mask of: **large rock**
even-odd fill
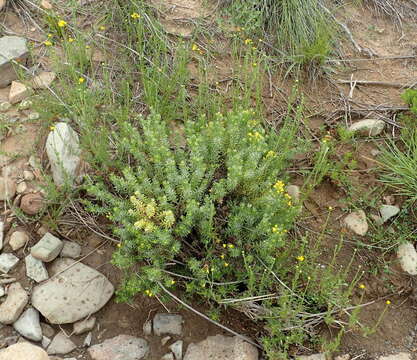
[[[206,337],[206,339],[196,344],[193,343],[189,345],[183,360],[198,360],[205,359],[228,360],[258,360],[258,350],[252,345],[237,337],[228,337],[220,335]]]
[[[128,335],[119,335],[119,336],[106,340],[100,344],[92,346],[88,349],[88,353],[93,360],[139,360],[145,358],[149,351],[149,346],[146,340]]]
[[[53,178],[56,185],[60,186],[66,183],[72,184],[75,179],[77,170],[80,164],[80,152],[79,139],[77,133],[67,124],[63,122],[55,124],[55,129],[49,133],[46,143],[46,150],[51,166]]]
[[[44,205],[44,200],[43,196],[39,193],[28,193],[30,194],[25,194],[21,199],[20,206],[21,210],[28,215],[35,215],[37,214],[43,209]]]
[[[417,253],[413,244],[409,242],[405,242],[407,243],[400,244],[397,251],[397,256],[398,256],[401,267],[404,271],[411,275],[417,275]]]
[[[25,61],[28,55],[28,50],[27,46],[26,39],[16,36],[4,36],[0,38],[0,88],[3,88],[9,85],[10,83],[18,78],[13,61]]]
[[[0,351],[0,360],[49,360],[49,357],[45,351],[41,348],[33,345],[27,342],[20,342],[10,346],[4,350]]]
[[[353,124],[349,127],[349,131],[352,131],[360,134],[366,136],[375,136],[380,134],[383,130],[385,126],[385,122],[383,120],[371,119],[364,119]]]
[[[5,324],[12,324],[18,319],[27,303],[28,303],[28,296],[26,292],[19,283],[14,283],[9,286],[8,291],[8,295],[6,299],[0,306],[0,323]]]
[[[62,249],[64,245],[62,241],[50,233],[48,232],[40,239],[38,243],[34,245],[31,249],[31,255],[35,258],[45,262],[49,262],[53,260],[58,256]]]
[[[392,355],[378,357],[380,358],[377,360],[411,360],[412,358],[411,354],[403,352],[395,354]]]
[[[57,258],[49,270],[51,279],[35,287],[32,293],[32,304],[51,324],[60,324],[73,323],[93,314],[103,307],[111,297],[114,291],[114,287],[103,274],[81,263],[77,263],[73,260],[68,258]]]
[[[53,339],[47,349],[47,353],[52,355],[57,354],[61,354],[63,355],[69,353],[74,350],[76,346],[63,332],[59,332]]]
[[[343,221],[347,228],[348,228],[358,235],[363,236],[367,233],[368,229],[368,225],[366,217],[366,215],[363,210],[360,210],[353,212],[346,216]]]
[[[153,328],[155,335],[160,336],[166,334],[182,336],[182,329],[183,319],[181,315],[165,313],[159,313],[161,314],[156,314],[153,320]]]
[[[39,312],[33,308],[28,308],[13,325],[14,329],[24,337],[34,341],[42,341],[42,330],[40,324],[39,316]]]

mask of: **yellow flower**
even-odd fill
[[[53,45],[51,41],[47,40],[45,42],[44,40],[44,45],[47,46],[52,46]]]
[[[58,26],[62,28],[66,26],[67,24],[67,22],[63,20],[59,20],[57,24],[58,24]]]
[[[364,289],[367,287],[363,284],[360,284],[359,287],[360,289]]]
[[[252,44],[253,40],[252,42],[252,39],[248,39],[250,38],[247,39],[244,41],[246,45]]]
[[[275,156],[277,154],[273,151],[272,150],[268,151],[268,153],[266,154],[266,158],[271,158]]]
[[[389,301],[388,299],[386,302],[387,305],[390,305],[391,303],[390,299]]]
[[[55,130],[55,126],[50,126],[50,131],[54,131]]]
[[[229,265],[229,263],[225,262],[224,265],[226,267],[230,266]]]
[[[100,26],[99,29],[101,31],[105,31],[106,29],[106,27],[104,26]]]
[[[280,230],[279,229],[278,225],[274,225],[272,228],[272,232],[275,233],[276,233]]]
[[[51,34],[46,35],[49,37],[47,38],[52,38],[54,36]]]
[[[88,45],[85,46],[86,49],[90,49],[90,46]]]
[[[68,42],[71,43],[75,41],[75,39],[70,37],[69,39],[68,37]]]
[[[193,50],[191,51],[198,51],[199,49],[198,45],[194,44],[193,44],[191,49]]]
[[[299,256],[296,257],[296,258],[299,262],[303,262],[305,259],[305,257],[301,255]]]
[[[227,244],[222,244],[223,248],[226,248],[227,246]]]
[[[222,259],[224,259],[225,255],[223,254],[221,254],[220,257]]]
[[[234,248],[234,245],[232,244],[228,244],[228,247],[232,249]]]
[[[139,14],[136,12],[135,12],[130,15],[132,19],[139,19],[141,17],[140,14]]]
[[[329,211],[332,211],[333,209],[332,205],[331,207],[330,205],[328,208]]]
[[[292,205],[293,205],[291,201],[288,201],[287,204],[290,208]]]
[[[121,248],[122,244],[121,246],[121,243],[118,243],[117,246],[119,248]]]
[[[284,191],[285,183],[283,181],[279,180],[273,185],[273,186],[278,193],[283,193]]]
[[[253,67],[256,67],[258,65],[255,61],[253,64]]]
[[[175,284],[177,282],[175,280],[171,280],[171,285]]]
[[[83,84],[85,82],[85,78],[81,77],[78,79],[78,83],[81,84]]]

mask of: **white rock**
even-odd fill
[[[349,131],[357,132],[365,136],[375,136],[380,134],[383,130],[385,126],[385,122],[381,120],[373,119],[366,119],[357,122],[353,124],[349,127]]]
[[[34,280],[39,283],[40,282],[47,280],[49,277],[47,270],[43,262],[42,261],[35,258],[30,254],[28,255],[27,255],[25,259],[26,269],[26,275],[30,278]]]
[[[411,275],[417,275],[417,253],[415,249],[413,244],[409,242],[407,242],[400,245],[399,246],[397,252],[397,256],[398,256],[401,267],[403,270]]]
[[[368,225],[365,213],[362,209],[357,211],[353,212],[346,216],[343,221],[346,226],[351,230],[358,235],[363,236],[367,233],[368,229]]]
[[[0,286],[0,297],[2,297],[6,294],[5,291],[4,287],[1,285]]]
[[[308,355],[296,356],[296,360],[326,360],[326,358],[325,354],[321,353],[317,353],[319,354]]]
[[[102,308],[112,296],[114,291],[113,285],[109,282],[105,276],[94,269],[68,258],[60,258],[55,260],[49,270],[51,279],[35,287],[32,293],[32,304],[51,324],[60,324],[73,323],[93,314]]]
[[[35,341],[42,341],[42,330],[40,324],[39,316],[39,312],[34,308],[30,307],[25,311],[13,325],[14,329],[23,336],[28,339]]]
[[[76,346],[63,332],[59,332],[52,340],[50,344],[47,349],[47,353],[52,355],[57,354],[64,354],[62,355],[69,353],[74,350]]]
[[[49,133],[46,143],[46,150],[51,166],[53,178],[56,185],[61,186],[67,182],[71,184],[73,183],[76,176],[76,172],[80,162],[80,150],[78,134],[67,124],[63,122],[61,122],[55,125],[55,129]]]
[[[60,254],[61,257],[66,257],[74,259],[78,258],[81,254],[82,249],[80,245],[76,243],[77,242],[63,240],[63,244],[64,244]]]
[[[7,273],[12,269],[18,264],[19,260],[16,256],[10,253],[3,253],[1,254],[0,255],[0,272]]]
[[[198,360],[205,359],[228,360],[258,360],[258,352],[257,348],[238,337],[228,337],[220,335],[206,337],[206,339],[196,344],[193,343],[189,345],[185,354],[184,360]]]
[[[152,333],[152,321],[149,320],[147,321],[143,324],[143,334],[146,336],[150,336]]]
[[[160,336],[164,334],[177,335],[179,336],[182,335],[182,329],[183,319],[181,315],[165,313],[159,313],[161,314],[156,314],[153,320],[153,328],[155,335]]]
[[[36,258],[45,262],[49,262],[53,260],[58,256],[62,249],[64,245],[62,241],[50,233],[46,233],[41,239],[38,243],[31,248],[31,255]]]
[[[23,193],[27,190],[28,186],[27,186],[26,182],[23,181],[19,183],[16,187],[16,191],[18,194],[22,194]]]
[[[400,208],[396,206],[392,205],[382,205],[379,210],[383,221],[384,223],[392,217],[396,215],[400,212]]]
[[[97,345],[91,346],[87,351],[92,360],[139,360],[145,358],[149,352],[149,346],[146,340],[128,335],[119,335],[119,336],[106,340],[102,343]]]
[[[18,319],[24,308],[28,302],[28,296],[26,292],[19,283],[12,283],[8,289],[8,295],[6,299],[0,306],[0,323],[5,324],[12,324]]]
[[[9,178],[7,177],[0,177],[0,201],[8,201],[12,200],[12,199],[16,193],[16,183]]]
[[[288,185],[286,188],[287,193],[290,195],[294,202],[299,202],[300,198],[300,190],[299,186],[295,185]]]
[[[33,172],[28,170],[24,170],[23,172],[23,176],[26,181],[33,181],[35,178],[35,176]]]
[[[0,11],[4,8],[6,4],[6,0],[0,0]]]
[[[170,336],[166,336],[162,338],[161,341],[162,346],[165,346],[167,343],[171,338]]]
[[[90,317],[90,318],[80,321],[77,322],[73,324],[73,333],[76,335],[82,334],[86,332],[91,331],[94,327],[96,322],[96,318],[94,317]]]
[[[20,342],[15,344],[8,347],[0,352],[0,360],[50,360],[47,354],[42,348],[33,345],[28,342]]]
[[[15,251],[23,247],[29,240],[29,235],[24,231],[16,231],[12,233],[9,240],[9,244],[11,247],[13,251]]]
[[[4,233],[4,222],[0,221],[0,251],[3,247]]]
[[[44,71],[32,79],[32,85],[33,89],[45,89],[49,88],[52,83],[55,79],[56,77],[56,73],[54,72],[48,72]]]
[[[47,338],[49,337],[44,336],[42,337],[42,341],[41,343],[43,348],[46,349],[47,349],[47,348],[50,344],[51,343],[51,339]]]
[[[21,37],[15,36],[4,36],[0,38],[0,88],[3,88],[7,86],[14,80],[18,78],[13,61],[20,60],[25,60],[29,54],[27,46],[26,39]]]
[[[13,81],[11,85],[10,91],[9,94],[9,101],[11,104],[15,104],[24,100],[30,95],[29,89],[22,83],[17,81]]]
[[[166,354],[161,357],[161,360],[174,360],[174,354],[172,353],[168,353]]]
[[[176,360],[180,360],[182,359],[183,347],[183,341],[181,340],[179,340],[170,345],[169,348],[172,352],[174,355]]]
[[[379,360],[412,360],[412,358],[411,354],[403,352],[400,353],[386,356],[383,356],[379,357]]]
[[[91,344],[92,338],[92,334],[90,331],[85,338],[83,344],[84,347],[89,347]]]

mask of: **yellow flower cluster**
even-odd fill
[[[247,45],[249,45],[253,43],[253,40],[249,38],[247,39],[245,39],[244,43]]]
[[[253,131],[255,132],[249,132],[248,134],[249,138],[251,138],[255,140],[259,140],[263,139],[263,136],[257,131]]]
[[[197,52],[201,55],[203,55],[204,52],[203,51],[198,45],[194,43],[191,48],[192,51]]]
[[[67,22],[63,20],[59,20],[57,24],[58,26],[58,27],[62,28],[66,26],[67,24]]]
[[[136,12],[135,12],[130,15],[132,19],[135,19],[136,20],[140,18],[142,16]]]
[[[278,225],[274,225],[272,228],[272,232],[278,234],[278,233],[283,234],[287,233],[288,231],[288,230],[283,228],[281,229]]]
[[[279,180],[273,185],[273,187],[278,193],[282,193],[284,192],[285,184],[283,181]]]
[[[135,215],[140,218],[139,220],[134,223],[134,227],[140,230],[147,232],[152,232],[157,229],[158,225],[162,225],[163,227],[168,228],[172,227],[175,221],[174,213],[170,210],[162,211],[158,211],[157,204],[154,198],[146,202],[139,199],[143,197],[138,192],[130,197],[130,201],[134,206],[135,209],[129,209],[128,213],[131,215]]]
[[[296,257],[296,258],[299,262],[303,262],[305,259],[305,257],[301,255],[299,256]]]
[[[152,297],[154,295],[152,291],[150,290],[145,290],[145,294],[150,297]]]
[[[276,152],[271,150],[269,151],[268,151],[265,157],[268,159],[268,158],[272,158],[276,156]]]

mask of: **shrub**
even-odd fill
[[[258,293],[265,284],[258,282],[257,276],[264,273],[264,266],[253,261],[257,255],[267,266],[279,269],[277,258],[286,253],[286,233],[291,226],[298,211],[293,201],[285,191],[283,172],[292,154],[297,122],[289,119],[279,134],[265,130],[252,111],[240,111],[223,116],[219,114],[215,120],[209,121],[203,116],[197,121],[190,121],[185,124],[185,137],[187,148],[181,149],[171,146],[168,127],[155,112],[146,118],[138,117],[139,130],[126,121],[116,139],[119,143],[120,150],[131,158],[132,163],[122,170],[122,174],[110,176],[113,187],[113,192],[107,192],[105,183],[90,185],[90,192],[112,210],[107,215],[116,225],[115,232],[122,240],[121,246],[115,254],[113,263],[127,270],[128,277],[118,294],[123,301],[138,293],[155,294],[160,291],[158,284],[175,285],[174,278],[166,272],[168,268],[191,278],[186,285],[187,290],[217,300],[234,296],[238,288],[249,294]],[[230,281],[234,284],[213,287],[213,283],[226,283]],[[132,266],[139,263],[143,265],[132,274]],[[173,261],[179,265],[172,268]]]

